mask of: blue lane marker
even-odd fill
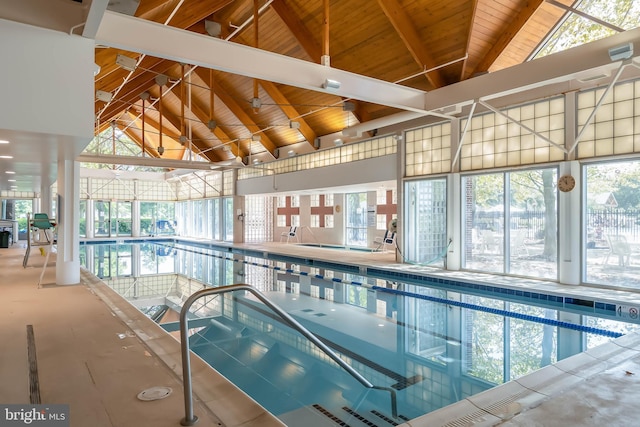
[[[431,301],[490,313],[506,317],[514,318],[553,326],[557,326],[577,331],[597,334],[613,338],[623,337],[623,333],[611,331],[550,319],[519,313],[511,312],[506,310],[486,307],[468,303],[440,298],[394,289],[336,278],[326,278],[321,275],[317,274],[313,276],[319,279],[369,288],[377,291]],[[203,251],[199,251],[180,245],[179,248],[177,244],[172,247],[189,252],[213,257],[235,262],[241,262],[275,270],[282,270],[277,266],[272,266],[265,264],[252,263],[246,260],[240,260]],[[284,270],[292,275],[309,276],[308,272],[289,269]]]
[[[624,335],[623,333],[615,332],[556,320],[518,313],[500,309],[486,307],[474,304],[440,298],[393,289],[376,286],[375,285],[370,288],[378,291],[436,302],[479,311],[487,312],[492,314],[540,323],[553,326],[557,326],[578,331],[592,333],[614,338],[617,338]]]

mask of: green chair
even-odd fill
[[[53,235],[49,236],[49,231],[51,231],[55,228],[55,224],[52,223],[46,213],[34,213],[34,218],[32,224],[33,227],[39,229],[43,231],[48,243],[51,243],[52,239],[54,239]]]

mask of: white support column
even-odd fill
[[[244,243],[244,237],[245,213],[244,196],[233,196],[233,209],[234,213],[233,228],[233,243]]]
[[[573,190],[565,193],[559,192],[559,218],[558,227],[559,249],[559,281],[563,284],[576,285],[580,284],[581,268],[581,235],[580,231],[581,219],[581,195],[582,179],[579,161],[571,161],[560,164],[559,175],[572,174],[576,179],[576,184]]]
[[[462,241],[462,224],[461,220],[462,216],[461,179],[459,162],[451,165],[451,173],[447,174],[447,238],[452,241],[447,251],[445,261],[445,270],[460,270],[462,262],[462,252],[465,247],[465,242]],[[460,142],[460,119],[454,119],[451,123],[451,158],[455,158]]]
[[[95,204],[94,199],[86,199],[86,224],[85,231],[87,240],[94,238]]]
[[[404,226],[405,215],[405,184],[403,179],[406,174],[406,135],[404,132],[396,137],[397,152],[396,161],[396,168],[397,172],[396,181],[397,222],[396,247],[394,251],[395,255],[395,261],[401,263],[404,261],[402,254],[407,252],[407,249],[404,245],[405,241],[404,234],[406,230]],[[400,251],[396,249],[400,247]]]
[[[58,235],[56,269],[56,285],[70,285],[80,283],[79,232],[79,191],[80,173],[79,163],[72,160],[58,160],[58,200],[57,213]]]
[[[576,179],[575,189],[567,193],[559,192],[558,208],[559,212],[558,229],[558,237],[559,241],[558,250],[558,275],[560,283],[575,285],[580,284],[581,274],[581,215],[582,184],[584,178],[581,174],[580,163],[575,160],[575,151],[571,150],[568,154],[568,161],[559,165],[559,176],[570,174]],[[570,147],[576,139],[576,92],[568,92],[565,96],[565,146]]]
[[[47,213],[51,218],[53,215],[51,187],[47,184],[41,185],[40,196],[40,204],[38,212]]]
[[[139,237],[141,228],[140,225],[140,200],[133,200],[132,203],[132,237]]]
[[[461,238],[462,234],[461,225],[461,177],[459,173],[452,173],[447,175],[447,244],[451,238],[451,243],[448,247],[445,260],[445,270],[460,270],[462,257],[462,248],[464,244]]]

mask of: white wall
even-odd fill
[[[93,136],[94,114],[94,41],[89,39],[0,19],[0,58],[2,58],[2,68],[0,82],[0,129],[70,136]]]
[[[329,188],[332,192],[341,191],[339,187],[354,185],[365,185],[375,188],[375,183],[386,181],[397,181],[397,156],[394,154],[385,156],[356,161],[344,164],[313,169],[277,175],[275,181],[275,190],[273,176],[240,180],[236,187],[238,195],[256,195],[276,193],[296,192],[298,191]],[[365,191],[364,189],[354,191]]]

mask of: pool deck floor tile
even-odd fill
[[[42,402],[70,404],[71,426],[140,427],[178,426],[184,412],[181,377],[173,342],[161,336],[157,328],[145,326],[127,306],[116,302],[109,290],[85,283],[73,286],[55,286],[55,266],[48,267],[41,288],[36,287],[43,260],[39,253],[32,253],[27,269],[21,267],[25,248],[19,243],[7,249],[0,249],[0,292],[5,312],[0,318],[0,385],[0,404],[29,403],[26,325],[33,325],[35,337]],[[469,426],[531,426],[554,427],[624,426],[637,425],[640,414],[637,398],[640,394],[640,334],[631,334],[593,349],[586,355],[578,355],[574,363],[569,359],[481,395],[464,400],[401,425],[406,427]],[[640,303],[640,292],[607,290],[463,272],[440,272],[431,268],[397,264],[393,252],[366,252],[307,247],[291,244],[266,243],[237,245],[247,250],[402,270],[411,270],[464,280],[470,280],[563,295]],[[195,411],[200,418],[198,426],[251,426],[260,427],[280,424],[252,408],[229,410],[235,416],[222,423],[224,415],[213,412],[196,398]],[[208,387],[203,393],[206,401],[222,401],[225,406],[233,404],[232,400],[219,399],[216,390],[225,390],[224,384],[204,381],[199,374],[211,375],[195,363],[198,379],[193,386],[206,382]],[[154,386],[170,387],[173,392],[165,399],[148,402],[137,400],[137,393]]]

